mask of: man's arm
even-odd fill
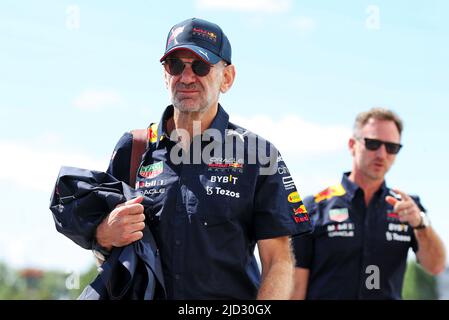
[[[431,226],[429,226],[423,229],[415,229],[415,235],[417,239],[418,245],[418,250],[416,254],[419,262],[424,268],[427,271],[433,275],[437,275],[444,271],[446,259],[446,255],[444,245],[442,241]]]
[[[430,226],[423,229],[415,229],[414,231],[418,244],[418,249],[417,256],[419,263],[423,266],[425,270],[434,275],[441,273],[445,267],[446,258],[445,249],[443,243],[432,227]],[[385,197],[387,202],[394,206],[394,210],[398,213],[400,222],[408,222],[410,226],[415,227],[419,226],[421,224],[422,218],[420,214],[421,211],[413,199],[405,193],[396,189],[392,189],[397,193],[401,195],[401,200],[398,200],[390,196]]]
[[[260,240],[258,242],[259,253],[262,266],[262,280],[257,299],[260,300],[288,300],[291,296],[293,288],[293,282],[294,260],[290,243],[290,238],[287,236],[272,239]]]
[[[298,267],[296,267],[294,273],[294,290],[291,299],[294,300],[305,300],[306,296],[310,271],[309,269]]]

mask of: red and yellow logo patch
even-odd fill
[[[193,30],[192,29],[194,35],[199,35],[208,39],[214,42],[218,41],[217,40],[217,35],[213,32],[206,30],[203,29],[198,27],[194,27]]]
[[[296,191],[291,193],[288,196],[288,201],[291,203],[297,203],[301,201],[302,201],[300,196],[298,192]]]
[[[158,123],[152,123],[148,129],[148,138],[150,143],[154,143],[157,142],[158,134]],[[161,138],[162,140],[162,137]]]
[[[326,200],[336,196],[343,196],[346,192],[342,185],[341,184],[337,184],[326,189],[315,195],[315,203],[318,203],[324,200]]]
[[[293,218],[297,224],[298,223],[309,221],[309,217],[305,205],[301,202],[298,208],[293,208]]]

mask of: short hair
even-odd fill
[[[359,130],[361,130],[363,126],[367,124],[367,123],[371,118],[379,120],[393,121],[398,129],[400,135],[401,135],[404,127],[403,122],[399,116],[391,110],[384,108],[375,107],[367,111],[359,113],[356,118],[354,125],[354,134]]]

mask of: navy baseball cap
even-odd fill
[[[185,49],[190,51],[209,64],[217,64],[221,59],[231,65],[231,46],[228,39],[220,27],[217,25],[208,21],[196,18],[191,18],[173,26],[168,34],[165,53],[160,60],[161,62],[165,60],[167,56],[176,51],[181,49]]]

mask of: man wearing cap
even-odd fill
[[[402,146],[400,142],[403,125],[401,119],[392,111],[381,108],[374,108],[358,115],[355,122],[353,135],[349,140],[349,149],[353,158],[352,171],[344,174],[341,183],[330,187],[319,193],[304,200],[314,227],[313,233],[293,239],[297,266],[295,273],[295,288],[293,299],[401,299],[401,295],[403,280],[409,248],[413,249],[421,265],[430,273],[436,275],[444,270],[445,260],[445,252],[442,242],[431,226],[418,197],[410,196],[404,192],[386,186],[385,177]]]
[[[294,264],[289,240],[292,235],[306,233],[311,230],[309,219],[292,179],[279,153],[269,142],[229,121],[229,116],[218,102],[220,93],[226,93],[231,87],[235,77],[235,68],[231,60],[231,44],[219,26],[204,20],[192,18],[173,26],[168,34],[165,52],[161,59],[165,72],[165,82],[172,104],[166,108],[160,121],[149,125],[147,147],[136,173],[136,188],[154,204],[149,208],[151,221],[145,220],[141,198],[136,198],[115,209],[98,227],[96,233],[96,248],[105,254],[114,246],[124,246],[143,237],[141,231],[148,222],[158,244],[168,299],[289,299],[292,291]],[[116,178],[131,184],[130,164],[133,136],[126,132],[116,146],[108,170]],[[262,269],[261,275],[253,253],[257,243]],[[261,154],[271,150],[268,162],[262,161]]]

